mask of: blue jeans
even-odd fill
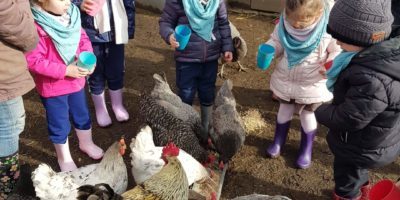
[[[75,128],[82,130],[89,130],[91,127],[91,121],[88,109],[86,97],[84,89],[74,93],[54,97],[46,98],[41,98],[46,111],[46,117],[48,125],[49,136],[52,143],[57,144],[65,144],[71,129],[70,118],[71,118]]]
[[[213,104],[215,96],[215,85],[217,76],[218,66],[218,60],[204,63],[176,62],[176,83],[179,90],[178,94],[184,103],[192,105],[193,100],[196,92],[197,92],[200,100],[200,104],[204,106],[209,106]]]
[[[123,83],[125,70],[124,47],[123,43],[118,45],[113,42],[108,42],[106,43],[93,43],[93,51],[97,58],[96,67],[94,73],[90,75],[88,79],[90,91],[90,93],[97,95],[101,94],[104,90],[107,83],[109,90],[117,90],[123,88]]]
[[[19,134],[24,130],[25,122],[25,112],[22,97],[18,97],[7,101],[0,102],[0,157],[5,157],[13,154],[17,152],[19,147]]]

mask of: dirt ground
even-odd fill
[[[333,186],[332,164],[333,158],[325,141],[326,129],[320,128],[314,144],[312,168],[304,170],[296,169],[294,164],[297,154],[299,142],[299,120],[295,119],[292,125],[287,143],[280,158],[274,159],[265,158],[265,148],[272,142],[276,112],[279,105],[271,100],[271,94],[267,91],[272,70],[264,72],[257,69],[255,65],[255,56],[257,45],[267,40],[270,33],[273,29],[272,18],[254,15],[230,13],[230,19],[238,28],[247,43],[249,51],[246,59],[242,61],[243,66],[250,68],[247,72],[236,72],[237,65],[233,64],[225,69],[226,76],[234,82],[233,92],[236,98],[239,112],[243,112],[253,109],[259,112],[266,123],[265,127],[248,133],[244,146],[229,165],[222,193],[222,200],[255,193],[273,195],[284,195],[296,200],[319,200],[330,199]],[[125,104],[131,116],[130,122],[119,124],[112,115],[114,123],[111,127],[104,129],[99,127],[94,123],[93,127],[95,142],[105,150],[123,134],[127,137],[127,141],[134,137],[142,123],[138,115],[138,94],[144,91],[150,91],[153,85],[152,74],[165,71],[171,85],[175,87],[175,66],[173,58],[173,51],[161,39],[158,32],[158,21],[159,15],[139,8],[136,17],[136,32],[135,39],[129,43],[126,48]],[[48,139],[44,109],[36,92],[32,91],[24,97],[26,112],[26,127],[24,132],[21,136],[20,151],[22,162],[35,167],[40,163],[48,163],[55,169],[59,171],[53,146]],[[371,180],[375,182],[384,178],[395,180],[400,174],[400,158],[395,163],[383,168],[371,172]],[[70,140],[71,150],[77,165],[82,166],[95,162],[79,151],[76,135],[70,134]],[[132,188],[135,184],[130,173],[129,149],[124,157],[129,170],[129,188]],[[95,121],[93,103],[89,101],[92,117]],[[218,78],[217,86],[221,85],[223,80]],[[111,108],[109,100],[107,101],[109,108]]]

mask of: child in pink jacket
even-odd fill
[[[34,76],[36,87],[46,111],[46,116],[48,125],[49,137],[55,147],[58,161],[61,171],[71,171],[77,168],[71,156],[68,143],[68,136],[71,128],[70,123],[71,119],[79,140],[79,148],[93,159],[100,159],[103,155],[103,150],[93,143],[92,139],[91,122],[84,89],[85,83],[85,77],[92,72],[74,65],[76,59],[81,52],[86,51],[93,52],[91,44],[85,32],[81,27],[80,16],[80,12],[78,8],[69,1],[49,0],[42,0],[40,2],[35,0],[31,9],[34,17],[39,37],[39,43],[34,50],[26,54],[29,69]]]

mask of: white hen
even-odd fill
[[[134,177],[136,184],[140,184],[161,170],[165,163],[163,159],[161,159],[162,147],[155,146],[153,140],[153,134],[151,128],[148,126],[144,126],[140,131],[134,139],[133,137],[130,147],[132,152],[131,155],[132,173]],[[190,155],[184,151],[180,149],[180,152],[178,158],[182,165],[187,176],[189,185],[204,178],[209,176],[209,174],[202,164],[201,164],[195,159]]]
[[[115,192],[121,194],[127,189],[127,169],[122,157],[126,148],[125,142],[122,138],[119,142],[115,142],[105,153],[100,163],[93,164],[82,167],[70,172],[62,172],[58,173],[54,171],[46,164],[41,164],[36,168],[32,174],[32,179],[36,194],[40,199],[53,200],[72,200],[77,198],[77,189],[79,186],[88,184],[93,185],[99,183],[106,183],[112,187]]]

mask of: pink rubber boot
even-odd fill
[[[60,169],[62,172],[67,171],[72,171],[76,169],[77,169],[77,167],[73,160],[71,155],[70,152],[68,138],[67,139],[65,144],[54,144]]]
[[[92,137],[92,133],[91,129],[87,130],[83,130],[75,129],[79,140],[79,146],[80,150],[86,153],[91,158],[96,160],[102,158],[104,153],[102,149],[95,144],[93,142]]]
[[[112,108],[116,117],[117,121],[122,122],[129,120],[129,115],[127,111],[123,105],[122,90],[123,89],[118,89],[120,90],[109,90],[110,95],[111,99]]]
[[[91,94],[93,102],[94,102],[95,109],[97,122],[98,123],[100,127],[106,127],[111,125],[112,123],[111,119],[107,110],[106,104],[105,102],[104,91],[99,95]]]

